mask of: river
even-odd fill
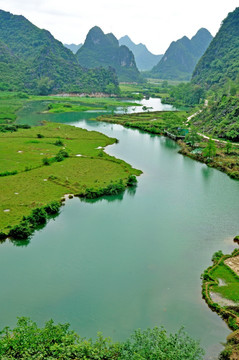
[[[110,336],[115,340],[124,340],[135,329],[164,325],[168,331],[177,331],[182,325],[193,338],[198,339],[206,350],[206,359],[214,359],[222,348],[221,342],[225,340],[230,331],[218,315],[212,312],[201,298],[201,285],[200,274],[209,266],[212,254],[219,249],[226,253],[231,252],[235,246],[232,239],[239,233],[239,183],[218,171],[178,154],[178,146],[172,140],[115,125],[88,120],[88,114],[51,114],[51,119],[91,130],[97,130],[109,136],[119,138],[119,143],[106,147],[108,153],[124,160],[143,171],[135,191],[126,191],[124,195],[106,198],[91,202],[83,202],[77,198],[67,201],[60,214],[55,220],[51,220],[45,228],[35,233],[27,247],[15,246],[8,242],[1,245],[0,259],[1,283],[0,312],[2,326],[15,324],[17,316],[29,316],[40,325],[52,317],[57,322],[69,322],[72,328],[85,337],[95,337],[98,330],[106,336]],[[32,114],[32,107],[20,113],[19,121],[28,115],[33,122],[40,118],[50,117],[45,114]]]

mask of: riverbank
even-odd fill
[[[102,115],[95,120],[99,121],[120,124],[126,127],[135,128],[154,134],[163,135],[172,134],[171,138],[180,139],[178,142],[181,148],[179,152],[193,159],[204,163],[225,173],[233,179],[239,179],[239,147],[229,142],[221,142],[213,141],[215,151],[211,154],[206,153],[206,149],[211,138],[204,136],[200,137],[197,133],[197,139],[187,127],[187,113],[182,111],[174,112],[148,112],[135,114],[115,115]]]
[[[27,129],[16,129],[17,131],[0,132],[0,159],[1,163],[0,184],[1,188],[0,203],[0,225],[1,239],[11,234],[11,230],[31,215],[33,210],[45,208],[51,202],[61,200],[65,194],[72,194],[76,196],[87,198],[94,198],[104,195],[113,195],[123,191],[127,186],[135,184],[135,175],[140,175],[141,171],[134,169],[128,164],[105,153],[104,149],[107,145],[114,144],[117,140],[93,131],[89,131],[62,124],[45,123],[38,127],[34,127]]]
[[[212,257],[213,265],[206,269],[202,275],[202,295],[208,306],[220,316],[226,323],[233,333],[228,336],[225,350],[221,353],[222,359],[237,359],[238,354],[239,332],[239,278],[237,270],[238,266],[239,249],[235,249],[231,255],[225,255],[220,251],[216,252]]]

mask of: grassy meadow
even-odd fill
[[[212,286],[212,291],[217,293],[221,295],[223,297],[227,299],[231,300],[235,302],[239,302],[239,277],[230,269],[222,262],[213,270],[212,269],[211,275],[213,279],[217,280],[221,279],[226,284],[221,286],[217,285]]]
[[[52,123],[46,123],[41,126],[28,129],[19,129],[14,132],[0,132],[0,186],[1,190],[0,197],[0,232],[8,233],[9,228],[19,223],[23,216],[28,216],[33,209],[45,205],[54,200],[59,200],[66,194],[83,194],[88,187],[96,190],[118,182],[121,178],[125,186],[130,175],[139,175],[140,171],[133,169],[129,164],[108,155],[101,149],[96,149],[114,143],[116,139],[109,138],[102,134],[65,125]],[[57,161],[57,154],[62,150],[66,151],[68,156]],[[8,173],[17,173],[12,176]]]

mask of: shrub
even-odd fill
[[[238,329],[239,329],[238,324],[237,326],[236,320],[235,318],[230,316],[228,319],[228,326],[234,331]]]
[[[16,170],[14,171],[7,171],[0,173],[0,177],[8,176],[17,174],[19,172]]]
[[[56,154],[55,159],[58,163],[59,162],[63,161],[65,157],[66,158],[70,156],[69,155],[67,151],[63,149],[62,149]]]
[[[64,146],[64,144],[62,140],[60,139],[59,139],[55,141],[54,145],[59,146]]]
[[[27,219],[29,219],[29,222],[34,226],[42,225],[46,223],[47,215],[46,210],[45,212],[44,208],[37,208],[33,210],[31,214]]]
[[[49,204],[47,204],[44,208],[45,211],[49,216],[52,215],[58,214],[60,209],[60,203],[58,201],[54,201]]]
[[[5,233],[1,232],[0,233],[0,240],[4,240],[7,236]]]
[[[47,165],[50,165],[50,159],[46,157],[45,157],[42,159],[43,165],[49,166]]]
[[[201,360],[203,356],[203,351],[199,346],[198,342],[194,341],[185,333],[181,330],[174,335],[172,334],[168,335],[164,329],[155,328],[144,331],[138,330],[124,343],[112,343],[111,338],[105,338],[99,333],[95,341],[80,338],[74,331],[69,330],[69,324],[57,324],[56,326],[52,320],[48,321],[43,328],[38,328],[37,325],[28,318],[23,317],[18,319],[17,326],[12,330],[7,327],[1,331],[0,344],[0,359],[59,359],[64,360],[73,359],[77,360],[84,359],[98,360],[102,359],[107,360],[143,360],[147,359],[154,360],[164,359],[171,360]]]
[[[20,224],[15,226],[10,230],[9,235],[11,237],[18,240],[24,240],[28,238],[33,232],[33,230],[29,222],[30,221],[24,220],[20,222]]]
[[[167,335],[166,331],[162,328],[155,327],[154,329],[148,329],[144,331],[136,330],[129,340],[124,343],[119,358],[121,360],[145,359],[156,360],[162,359],[173,360],[196,360],[203,359],[203,350],[199,347],[199,343],[193,340],[181,329],[174,336],[173,334]]]
[[[39,133],[37,134],[37,138],[44,138],[44,135],[43,135]]]
[[[215,262],[217,262],[223,255],[222,251],[220,250],[216,252],[215,252],[212,257],[212,261]]]
[[[137,183],[137,179],[135,175],[130,175],[127,181],[127,186],[135,186]]]

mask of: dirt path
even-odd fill
[[[229,266],[239,277],[239,255],[231,258],[226,259],[224,262],[227,266]]]
[[[210,138],[210,137],[202,133],[198,132],[197,134],[205,139],[210,139],[218,143],[226,144],[228,142],[224,140],[219,140],[214,138]],[[186,126],[188,126],[189,121],[193,118],[199,114],[204,110],[202,109],[199,110],[195,113],[188,117],[186,122]],[[204,103],[204,107],[202,108],[206,108],[208,105],[208,100],[206,99]],[[232,145],[239,146],[239,144],[237,143],[235,143],[231,142]]]

